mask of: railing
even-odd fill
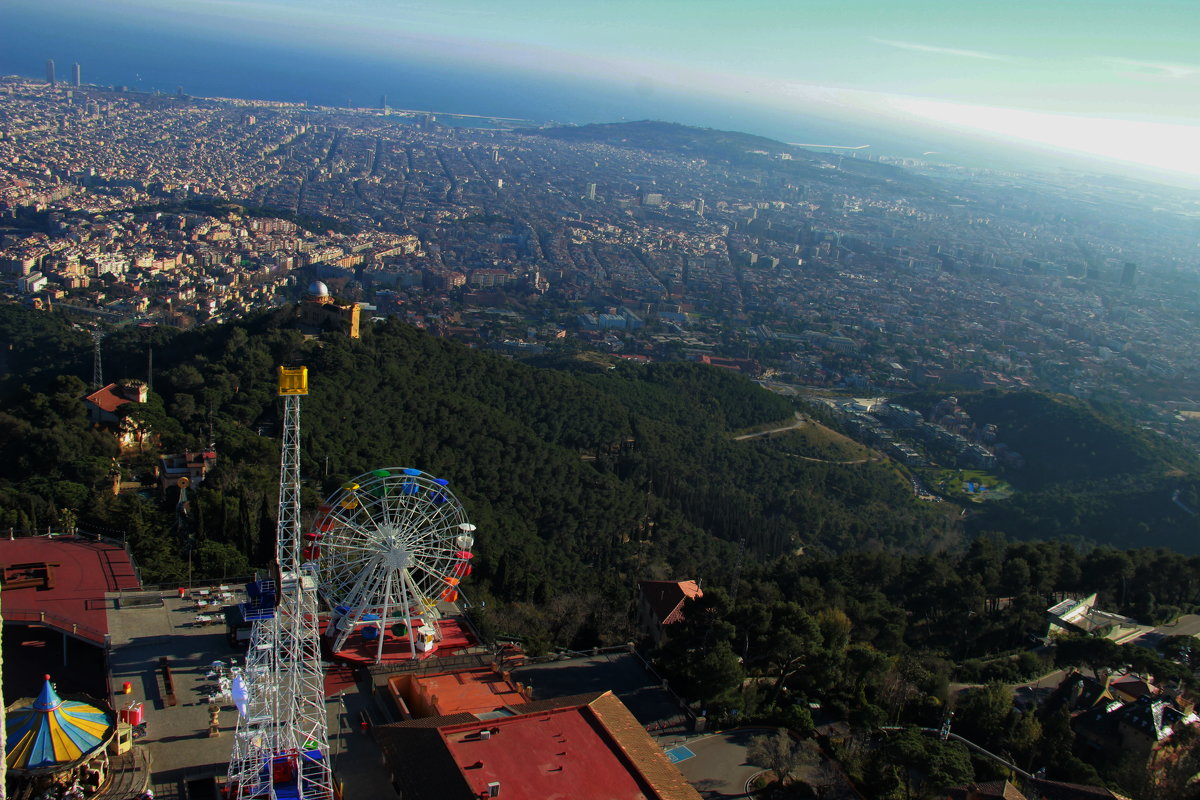
[[[41,624],[61,632],[85,639],[101,646],[108,646],[108,634],[101,630],[74,622],[67,618],[59,615],[41,610],[23,609],[16,609],[5,606],[3,610],[4,622],[20,622]]]
[[[196,589],[213,589],[222,586],[227,586],[240,591],[246,584],[255,581],[254,576],[246,576],[221,579],[207,579],[200,581],[194,581],[183,587],[190,591]],[[123,589],[116,592],[121,596],[132,594],[151,593],[176,593],[181,586],[188,583],[185,581],[167,583],[147,584],[138,589]]]

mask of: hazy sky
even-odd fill
[[[677,93],[760,105],[767,108],[940,128],[1036,144],[1200,176],[1200,0],[829,0],[738,0],[437,0],[94,0],[8,0],[16,4],[71,15],[122,15],[149,26],[173,26],[224,37],[269,38],[309,47],[540,72],[621,85],[645,93]]]

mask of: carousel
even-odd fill
[[[109,764],[108,747],[116,732],[116,714],[101,702],[82,695],[65,698],[59,697],[47,674],[42,690],[36,698],[23,698],[7,707],[5,731],[9,797],[13,800],[75,800],[95,795],[108,779]]]

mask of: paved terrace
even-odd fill
[[[146,704],[147,736],[134,745],[147,750],[151,761],[151,784],[157,800],[183,800],[187,782],[225,776],[237,720],[237,710],[229,703],[220,710],[220,736],[209,737],[208,687],[215,682],[205,677],[213,661],[244,663],[245,650],[230,648],[222,622],[198,626],[195,600],[179,598],[176,593],[145,592],[111,596],[106,619],[112,643],[111,670],[113,689],[119,693],[126,680],[132,684],[131,695],[116,694],[115,704],[118,709],[140,700]],[[346,798],[386,798],[396,796],[382,768],[380,750],[359,724],[368,703],[353,684],[335,687],[343,691],[328,697],[330,751],[336,776],[344,782]],[[159,663],[166,656],[172,670],[176,704],[168,705]],[[233,602],[244,600],[239,591]],[[220,612],[209,615],[223,621]]]

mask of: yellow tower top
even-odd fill
[[[307,367],[290,367],[278,366],[278,392],[279,396],[294,395],[308,395]]]

